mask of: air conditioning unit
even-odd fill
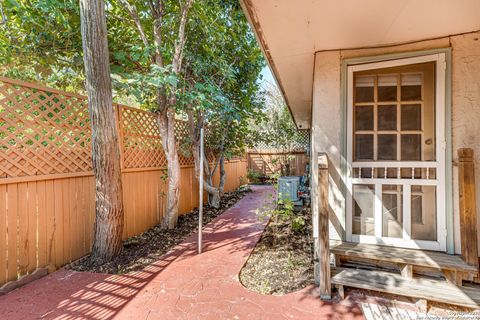
[[[278,181],[278,199],[284,200],[289,198],[292,202],[296,202],[300,200],[297,193],[298,189],[300,185],[300,177],[294,176],[283,176],[285,177],[280,177]]]

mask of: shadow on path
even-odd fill
[[[207,225],[204,230],[204,253],[196,255],[197,233],[192,235],[156,262],[139,271],[121,275],[111,275],[61,270],[14,291],[0,298],[0,319],[7,319],[197,319],[337,319],[362,318],[362,313],[359,307],[354,301],[348,300],[326,303],[319,300],[315,287],[309,287],[297,292],[281,296],[267,296],[249,291],[240,284],[238,274],[263,232],[266,222],[258,219],[255,210],[264,206],[267,198],[274,190],[268,186],[255,186],[252,192]]]

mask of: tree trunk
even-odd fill
[[[92,153],[93,169],[95,177],[96,195],[96,216],[93,245],[91,258],[98,263],[110,260],[122,250],[122,238],[124,211],[123,205],[119,142],[116,119],[112,103],[112,92],[110,74],[104,0],[80,0],[81,27],[86,79],[86,87],[88,94],[88,101],[92,132]]]
[[[167,159],[168,188],[167,197],[167,212],[162,224],[166,228],[171,229],[176,226],[178,218],[180,176],[180,166],[176,142],[175,129],[175,112],[176,98],[175,93],[171,93],[167,98],[164,93],[166,91],[159,87],[158,96],[158,113],[157,122],[161,136],[162,146]],[[188,19],[188,13],[192,5],[194,0],[187,0],[181,7],[180,23],[177,38],[175,42],[174,53],[172,59],[172,67],[174,75],[179,75],[181,68],[183,57],[183,52],[186,40],[186,36],[185,32]],[[159,11],[159,14],[155,19],[154,24],[154,39],[156,46],[154,62],[159,66],[163,66],[163,59],[160,52],[162,39],[161,38],[162,15]],[[161,2],[157,2],[158,6],[158,10],[163,11]],[[172,91],[174,92],[176,88],[175,86]]]
[[[167,197],[167,208],[165,217],[162,223],[163,227],[170,229],[175,228],[178,218],[178,213],[180,190],[180,166],[175,135],[175,122],[173,110],[167,110],[158,114],[157,121],[161,137],[162,145],[164,151],[167,159],[168,188]]]
[[[221,196],[223,192],[223,186],[225,183],[225,181],[222,182],[222,174],[220,171],[220,187],[216,188],[213,183],[213,176],[215,172],[210,169],[210,165],[204,154],[204,171],[205,177],[203,185],[204,190],[208,193],[208,204],[214,208],[219,208],[220,206]],[[196,178],[199,179],[200,175],[200,145],[199,136],[196,131],[201,129],[204,123],[196,123],[195,118],[192,111],[188,112],[189,126],[189,130],[191,141],[191,146],[192,153],[194,160],[194,170]],[[221,161],[220,168],[224,170],[224,165]],[[223,173],[223,180],[225,176]]]
[[[221,198],[219,189],[213,186],[213,178],[212,176],[208,176],[206,180],[205,178],[204,189],[207,191],[208,195],[208,203],[211,207],[215,208],[219,208],[220,206],[220,202]]]
[[[225,158],[223,154],[223,152],[220,159],[220,178],[219,187],[220,195],[223,195],[226,178],[225,162]]]

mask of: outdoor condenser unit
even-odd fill
[[[278,181],[278,191],[279,193],[278,198],[283,200],[288,198],[289,199],[293,202],[295,202],[299,201],[298,195],[297,192],[300,185],[300,177],[294,176],[283,176],[285,177],[280,177]]]

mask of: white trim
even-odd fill
[[[356,242],[370,244],[388,245],[389,246],[400,247],[414,249],[418,249],[440,251],[444,251],[442,243],[438,241],[409,240],[399,238],[385,237],[380,237],[364,235],[351,235],[351,242]]]
[[[346,157],[347,161],[346,176],[347,187],[346,212],[346,240],[351,241],[389,245],[403,247],[442,251],[446,251],[446,213],[445,202],[446,192],[445,183],[446,167],[445,158],[446,152],[445,125],[445,113],[446,57],[445,52],[400,59],[353,65],[347,65],[347,142]],[[436,61],[435,88],[435,123],[436,161],[412,161],[395,162],[377,161],[353,162],[353,76],[354,72],[422,63]],[[410,207],[411,185],[427,185],[436,186],[436,200],[437,241],[411,240],[411,216]],[[375,209],[374,215],[375,219],[375,236],[357,235],[352,234],[353,198],[353,184],[374,184],[376,197],[374,205]],[[382,237],[382,184],[403,185],[403,238],[394,238]],[[436,168],[436,179],[396,179],[370,178],[353,178],[353,168],[393,168]]]
[[[443,61],[445,61],[445,53],[438,53],[440,54],[423,55],[415,57],[384,61],[362,64],[348,66],[348,68],[352,70],[352,74],[355,72],[367,70],[378,69],[416,64],[435,61],[440,61],[439,56],[443,56]]]
[[[383,214],[382,205],[383,198],[382,189],[382,185],[380,184],[375,184],[375,190],[374,211],[374,217],[375,233],[375,237],[380,238],[382,237],[382,228],[383,230],[382,219]]]
[[[346,231],[346,241],[353,241],[352,234],[352,226],[353,204],[352,198],[353,194],[353,185],[351,181],[352,173],[352,160],[353,146],[352,142],[353,138],[353,121],[352,123],[353,115],[353,71],[352,67],[347,67],[347,89],[348,87],[347,96],[347,116],[346,120],[347,124],[347,154],[346,152],[347,158],[346,178],[347,183],[346,208],[346,223],[345,227]]]
[[[436,94],[435,98],[436,116],[436,139],[437,143],[436,154],[436,158],[439,163],[437,171],[437,179],[439,182],[436,189],[436,195],[437,203],[436,207],[437,215],[437,239],[440,243],[442,251],[446,251],[446,243],[447,239],[446,228],[446,207],[445,198],[447,197],[445,183],[446,185],[446,165],[445,161],[446,157],[445,119],[446,75],[446,58],[444,53],[437,55],[435,90]]]
[[[441,162],[433,161],[421,161],[423,162],[415,161],[389,162],[375,161],[376,162],[370,161],[358,161],[360,162],[351,163],[352,168],[410,168],[434,168],[442,164]]]
[[[411,241],[411,185],[405,184],[403,186],[403,204],[402,208],[403,218],[402,222],[403,234],[403,239],[407,241]]]
[[[436,186],[439,184],[439,180],[409,179],[395,179],[373,178],[351,178],[352,185],[353,184],[380,184],[403,185],[419,185],[419,184],[421,180],[421,185],[430,186]]]

